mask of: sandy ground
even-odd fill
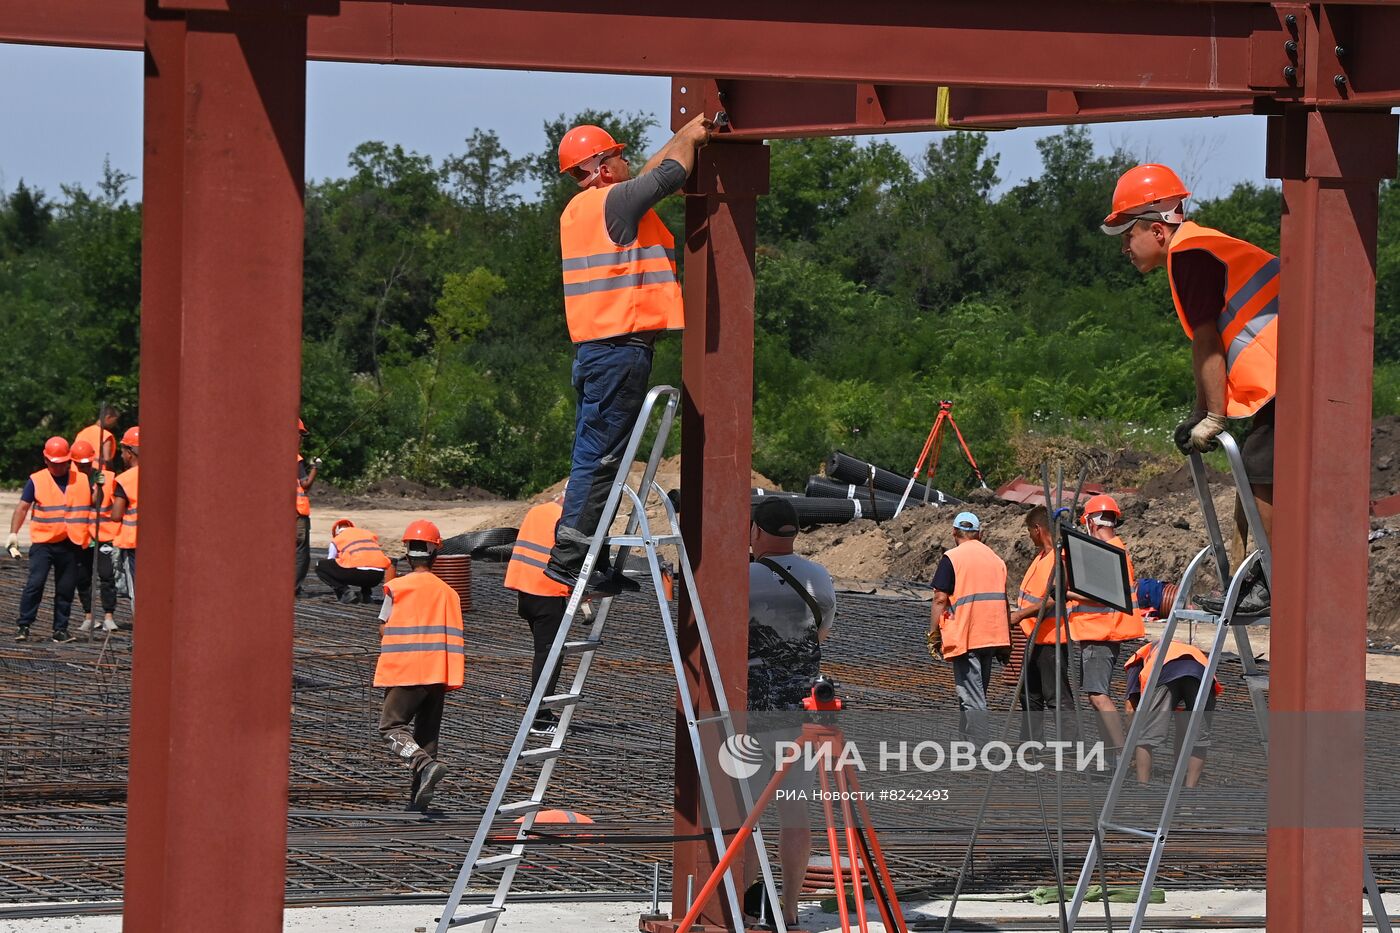
[[[556,933],[560,930],[637,930],[639,915],[650,907],[649,902],[602,902],[577,904],[551,903],[520,904],[510,908],[496,928],[509,933]],[[302,908],[286,910],[283,929],[289,933],[335,933],[342,930],[358,933],[407,933],[411,930],[433,931],[437,908],[416,905],[387,907]],[[1265,915],[1265,894],[1257,890],[1209,890],[1185,892],[1170,891],[1165,903],[1153,907],[1145,930],[1172,929],[1171,918],[1226,917],[1256,918]],[[1028,902],[998,903],[965,900],[958,905],[955,918],[978,921],[976,929],[993,933],[996,919],[1054,919],[1058,913],[1055,904],[1038,906]],[[119,916],[102,917],[66,917],[0,922],[3,933],[116,933],[122,928]],[[817,933],[840,930],[839,917],[821,912],[813,904],[802,909],[802,930]],[[905,903],[907,921],[946,917],[947,902]],[[1124,928],[1132,905],[1113,904],[1113,918]],[[1383,897],[1392,916],[1400,910],[1400,894],[1387,894]],[[1083,916],[1102,918],[1101,905],[1085,905]],[[1243,933],[1264,933],[1262,926],[1229,927]],[[883,933],[887,929],[874,918],[869,927],[875,933]],[[869,908],[872,918],[878,917],[872,902]],[[1164,926],[1154,926],[1151,918],[1158,918]]]

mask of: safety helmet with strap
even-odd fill
[[[612,135],[602,128],[595,125],[583,124],[570,129],[561,140],[558,151],[560,174],[566,173],[576,168],[586,171],[588,176],[578,182],[581,188],[589,187],[596,179],[602,164],[609,157],[620,154],[624,149],[624,145],[616,141]]]
[[[1119,178],[1114,191],[1111,211],[1104,219],[1101,229],[1107,235],[1123,234],[1133,223],[1143,220],[1179,224],[1185,220],[1184,203],[1190,192],[1176,173],[1165,165],[1147,163],[1130,168]]]

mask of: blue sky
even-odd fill
[[[664,113],[669,104],[669,79],[488,70],[311,63],[308,74],[307,172],[312,180],[343,174],[348,152],[360,142],[375,138],[439,158],[462,150],[464,140],[474,128],[495,129],[509,151],[520,154],[541,148],[544,120],[590,108]],[[139,177],[141,166],[141,56],[136,53],[0,45],[0,190],[9,191],[21,180],[57,195],[61,184],[92,186],[101,175],[104,157],[118,170]],[[1099,125],[1092,130],[1100,148],[1124,147],[1142,159],[1167,162],[1180,170],[1201,198],[1226,192],[1238,181],[1264,182],[1264,118],[1243,116],[1190,121],[1158,121]],[[991,134],[992,148],[1001,156],[999,172],[1004,187],[1039,172],[1035,141],[1056,129],[1022,129]],[[935,134],[900,134],[889,137],[910,154],[923,151]]]

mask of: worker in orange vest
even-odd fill
[[[549,501],[532,507],[522,521],[506,571],[504,585],[517,593],[517,613],[530,627],[533,643],[533,656],[530,686],[532,690],[545,675],[544,666],[562,621],[570,593],[569,587],[547,576],[544,571],[555,538],[564,498],[562,493]],[[531,734],[553,736],[558,728],[555,714],[550,710],[540,709],[530,729]],[[560,674],[561,667],[557,665],[549,673],[545,694],[553,696]]]
[[[90,444],[97,455],[99,469],[109,469],[117,463],[117,450],[116,433],[122,411],[115,405],[105,404],[100,407],[98,421],[80,430],[74,438],[74,442],[85,441]]]
[[[1078,598],[1069,605],[1071,638],[1080,644],[1080,688],[1098,714],[1106,735],[1115,751],[1124,745],[1124,731],[1117,707],[1113,699],[1111,686],[1123,642],[1143,637],[1145,632],[1141,617],[1134,612],[1126,612],[1086,598]],[[1117,531],[1123,515],[1114,497],[1100,494],[1092,497],[1085,504],[1083,518],[1088,534],[1127,553],[1127,548]],[[1128,556],[1129,592],[1134,589],[1132,560]]]
[[[332,538],[326,558],[318,561],[315,571],[319,579],[331,588],[341,603],[370,603],[372,596],[372,588],[395,578],[396,570],[393,561],[389,559],[380,546],[378,535],[364,529],[357,528],[350,519],[341,519],[334,523],[331,530]],[[350,592],[355,587],[359,592]]]
[[[621,144],[599,126],[579,125],[566,132],[559,145],[559,172],[569,174],[582,190],[567,204],[560,221],[564,302],[569,333],[577,349],[572,373],[578,401],[570,478],[554,543],[545,574],[571,588],[577,580],[619,466],[619,462],[646,395],[656,336],[684,326],[682,295],[676,273],[674,237],[653,208],[663,198],[679,190],[695,166],[695,150],[709,140],[714,124],[701,113],[674,135],[633,178]],[[604,596],[638,588],[637,584],[606,568],[606,554],[587,584]]]
[[[126,469],[117,475],[113,497],[112,522],[120,526],[115,541],[120,553],[119,561],[126,577],[134,615],[137,542],[139,515],[138,499],[139,493],[139,464],[140,430],[138,425],[125,430],[120,442],[120,452]]]
[[[1209,660],[1198,648],[1175,641],[1169,642],[1161,671],[1151,697],[1144,701],[1142,697],[1155,652],[1161,645],[1160,641],[1143,646],[1125,662],[1127,688],[1127,709],[1135,715],[1145,717],[1136,744],[1134,761],[1139,784],[1147,784],[1151,781],[1153,751],[1165,742],[1169,721],[1176,719],[1176,741],[1178,758],[1185,737],[1186,715],[1176,713],[1178,709],[1190,710],[1194,707]],[[1192,789],[1198,785],[1210,744],[1210,724],[1217,696],[1224,691],[1218,681],[1212,678],[1212,689],[1206,698],[1205,713],[1192,749],[1184,784]]]
[[[1021,733],[1021,742],[1043,740],[1044,711],[1063,710],[1060,738],[1072,741],[1075,729],[1073,695],[1069,682],[1070,658],[1068,647],[1069,634],[1063,617],[1057,619],[1054,609],[1054,551],[1048,509],[1040,504],[1025,515],[1025,523],[1028,539],[1037,552],[1021,582],[1017,607],[1010,615],[1011,624],[1018,625],[1032,646],[1027,663],[1024,692],[1017,700],[1025,712]],[[1046,599],[1052,604],[1042,618],[1039,609]],[[1059,682],[1056,686],[1056,643],[1058,647]]]
[[[1123,173],[1114,190],[1112,211],[1104,220],[1102,232],[1121,238],[1121,249],[1141,274],[1165,267],[1177,315],[1191,344],[1196,397],[1193,414],[1176,428],[1174,439],[1183,453],[1212,450],[1231,419],[1251,419],[1241,441],[1240,452],[1266,536],[1271,536],[1279,273],[1279,258],[1249,243],[1185,219],[1184,204],[1191,192],[1171,169],[1159,164],[1142,164]],[[1262,568],[1257,567],[1239,601],[1238,612],[1250,615],[1266,614],[1271,600]],[[1241,506],[1236,508],[1236,525],[1241,554],[1248,534]],[[1196,600],[1208,610],[1218,612],[1223,600]]]
[[[77,478],[71,463],[69,444],[63,437],[48,438],[43,447],[45,467],[30,475],[12,516],[6,547],[12,556],[19,557],[19,532],[26,518],[30,517],[30,539],[28,576],[21,596],[16,641],[28,642],[30,628],[36,618],[50,569],[55,577],[54,601],[53,642],[61,643],[73,640],[68,627],[77,579],[77,549],[68,538],[66,514],[68,510],[67,489]]]
[[[943,554],[931,583],[934,590],[929,645],[941,658],[953,663],[955,687],[960,711],[960,733],[979,747],[988,740],[987,695],[994,657],[1009,658],[1010,624],[1007,596],[1007,570],[1004,561],[981,541],[981,520],[971,512],[960,512],[953,521],[954,547]]]
[[[299,453],[297,457],[298,474],[296,488],[296,546],[295,595],[300,596],[302,592],[302,584],[310,567],[311,506],[309,492],[316,480],[322,460],[314,457],[309,463]],[[299,445],[309,433],[303,420],[298,418]]]
[[[384,584],[385,599],[381,612],[381,647],[373,685],[386,688],[378,729],[391,748],[413,771],[409,808],[426,812],[436,786],[448,771],[436,756],[446,693],[464,686],[464,634],[460,595],[430,570],[442,542],[440,532],[431,521],[417,520],[409,524],[403,535],[410,571]]]
[[[65,491],[68,510],[65,514],[68,538],[77,549],[77,592],[85,615],[79,631],[88,636],[94,628],[92,582],[94,568],[97,574],[99,594],[104,615],[102,626],[106,632],[118,629],[113,617],[117,600],[116,580],[115,541],[120,525],[111,521],[116,478],[111,471],[98,468],[96,451],[87,440],[75,440],[69,451],[76,474]]]

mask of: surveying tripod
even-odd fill
[[[939,409],[927,438],[894,514],[896,517],[902,511],[925,463],[929,461],[923,497],[924,504],[928,504],[941,453],[944,426],[950,426],[968,463],[982,488],[987,489],[983,475],[976,463],[952,415],[953,401],[943,399],[939,404]]]
[[[907,933],[908,929],[894,889],[894,885],[857,777],[840,754],[846,743],[842,731],[825,717],[804,722],[796,743],[803,753],[795,760],[816,761],[825,822],[825,833],[830,851],[838,914],[842,933],[853,933],[844,885],[840,842],[844,836],[858,930],[868,930],[863,875],[869,878],[883,926],[887,933]],[[779,761],[777,768],[677,929],[675,933],[689,933],[705,903],[753,833],[764,811],[782,787],[793,761]],[[804,709],[829,715],[842,708],[842,702],[834,697],[834,685],[822,679],[803,703]],[[841,831],[835,818],[834,801],[840,803]],[[784,885],[801,884],[801,879],[784,878]],[[782,923],[781,908],[776,921]],[[823,684],[828,693],[822,698]]]
[[[701,725],[719,722],[724,740],[733,739],[735,731],[715,654],[679,526],[675,506],[654,479],[678,408],[680,391],[667,385],[651,388],[641,408],[555,638],[518,729],[436,929],[440,933],[454,927],[481,922],[484,933],[491,933],[507,907],[507,899],[538,812],[544,808],[544,798],[556,763],[564,754],[574,711],[582,699],[594,656],[600,646],[613,598],[597,599],[588,635],[571,641],[568,634],[587,596],[587,582],[607,547],[619,548],[611,564],[621,573],[630,548],[642,549],[648,565],[693,752],[704,807],[716,856],[726,850],[723,826],[701,739]],[[697,715],[665,586],[659,548],[673,547],[695,619],[695,629],[718,710]],[[489,907],[459,917],[456,913],[475,871],[501,870],[502,874]],[[481,857],[496,818],[520,818],[509,853]],[[560,710],[557,731],[548,745],[525,749],[538,711]],[[545,696],[546,675],[568,656],[578,656],[578,664],[567,692]],[[524,799],[506,802],[511,779],[521,765],[540,766],[532,793]],[[752,836],[770,904],[779,902],[761,831],[755,826]],[[635,488],[629,484],[630,468],[653,420],[658,426],[641,479]],[[741,922],[742,908],[732,871],[722,873],[728,909],[736,924]],[[665,509],[666,532],[654,534],[644,506],[652,500]],[[609,532],[625,497],[632,511],[624,535]],[[754,801],[747,785],[739,782],[746,814],[753,811]],[[775,918],[777,933],[787,933],[781,916]]]
[[[1235,609],[1255,565],[1261,565],[1267,582],[1273,581],[1271,552],[1236,442],[1225,432],[1218,439],[1227,456],[1254,545],[1232,574],[1201,456],[1193,451],[1189,459],[1194,484],[1210,542],[1198,552],[1185,569],[1160,642],[1165,647],[1181,621],[1207,623],[1216,627],[1206,666],[1190,711],[1157,828],[1148,830],[1115,824],[1114,811],[1131,766],[1146,714],[1134,715],[1097,824],[1099,831],[1093,835],[1069,910],[1069,929],[1073,931],[1094,871],[1102,855],[1102,839],[1110,832],[1151,840],[1152,845],[1128,933],[1141,933],[1153,884],[1160,865],[1191,756],[1205,716],[1205,707],[1228,636],[1233,634],[1264,750],[1268,748],[1268,674],[1258,670],[1248,635],[1248,626],[1270,624],[1270,616],[1242,616]],[[1227,584],[1224,603],[1219,614],[1185,608],[1198,572],[1212,559],[1220,581]],[[1391,925],[1367,854],[1364,858],[1365,891],[1376,923],[1381,933],[1390,933]],[[1147,707],[1164,665],[1166,650],[1154,650],[1147,680],[1141,694],[1143,711]]]

